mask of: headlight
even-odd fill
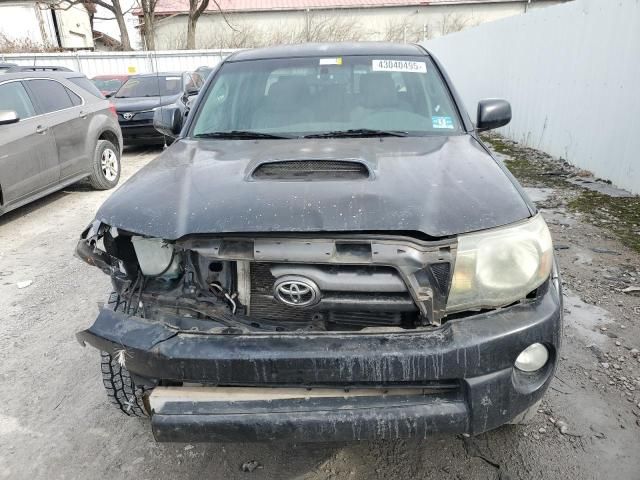
[[[523,298],[543,283],[550,275],[553,259],[553,249],[550,233],[544,219],[539,214],[531,219],[516,225],[459,236],[453,280],[447,303],[447,312],[452,312],[470,309],[491,308],[507,305]]]

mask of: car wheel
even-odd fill
[[[104,384],[109,400],[125,414],[129,416],[133,416],[144,417],[148,416],[144,406],[144,398],[148,393],[144,387],[136,385],[131,377],[129,372],[123,364],[124,362],[116,356],[113,356],[106,352],[101,351],[101,370]]]
[[[90,183],[93,188],[99,190],[106,190],[115,187],[118,183],[120,176],[121,165],[120,160],[120,154],[117,147],[107,140],[98,140],[94,154],[93,172],[89,178]]]

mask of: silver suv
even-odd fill
[[[122,137],[113,106],[100,93],[84,75],[76,72],[27,72],[0,75],[0,215],[87,177],[94,189],[110,189],[117,185],[120,177],[120,158],[122,150]]]

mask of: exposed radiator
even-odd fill
[[[275,265],[268,263],[251,263],[250,268],[250,314],[257,318],[297,322],[311,322],[315,318],[341,324],[362,325],[399,325],[402,320],[402,312],[414,312],[416,308],[408,293],[399,290],[397,283],[389,281],[386,287],[387,293],[367,291],[323,291],[324,299],[314,308],[298,308],[285,305],[274,298],[273,291],[276,278],[271,271],[283,272],[289,270],[289,274],[299,273],[301,268],[311,272],[309,277],[313,278],[313,270],[322,268],[317,266],[297,266]],[[333,280],[338,286],[342,283],[340,275],[335,271],[352,272],[354,268],[346,266],[342,267],[337,266],[330,271],[316,272],[316,281],[320,284],[328,283],[327,276],[333,276]],[[362,278],[378,286],[380,290],[386,290],[377,283],[382,279],[389,279],[390,274],[382,269],[372,269],[373,276],[362,275]],[[351,286],[357,288],[358,282],[353,282]]]
[[[250,270],[251,287],[250,306],[250,311],[252,316],[259,318],[276,320],[311,321],[314,311],[303,309],[293,307],[289,307],[277,301],[273,296],[273,289],[275,278],[270,272],[271,264],[263,263],[250,263]]]

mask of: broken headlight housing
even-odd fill
[[[146,276],[153,277],[174,278],[178,276],[180,272],[180,264],[179,259],[175,252],[174,245],[157,238],[147,238],[139,236],[132,236],[131,240],[137,257],[141,272]]]
[[[458,246],[452,283],[447,303],[447,313],[504,306],[523,299],[548,279],[551,272],[553,260],[553,249],[551,236],[543,217],[539,214],[529,220],[514,225],[471,234],[461,235],[458,239]]]

